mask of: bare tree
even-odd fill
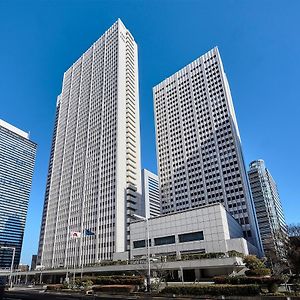
[[[292,224],[288,225],[288,233],[289,237],[294,237],[300,239],[300,225],[299,223],[297,224]]]
[[[267,267],[271,269],[273,275],[279,275],[289,273],[289,269],[287,257],[289,246],[289,239],[286,232],[280,231],[282,230],[278,230],[272,233],[274,234],[267,239],[264,239],[264,247],[266,259],[266,263]]]
[[[300,224],[292,224],[288,226],[289,241],[288,254],[288,259],[290,267],[293,273],[297,275],[298,276],[300,276]]]

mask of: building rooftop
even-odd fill
[[[19,135],[24,138],[29,139],[29,133],[26,132],[8,123],[1,119],[0,120],[0,126],[1,126],[13,132],[18,135]]]

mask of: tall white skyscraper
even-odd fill
[[[287,228],[277,186],[270,172],[266,167],[264,161],[260,159],[250,163],[250,169],[248,172],[249,179],[257,217],[260,233],[265,254],[272,257],[274,254],[282,258],[286,258],[286,246],[288,238]]]
[[[65,72],[61,94],[58,98],[57,113],[49,169],[39,248],[39,263],[46,267],[88,264],[103,260],[118,258],[129,246],[129,228],[130,216],[136,209],[141,194],[140,163],[139,103],[138,82],[138,61],[137,46],[132,36],[119,19]],[[72,231],[81,234],[81,238],[71,238]]]
[[[160,183],[162,212],[167,213],[185,210],[207,204],[221,202],[226,208],[243,227],[244,235],[249,241],[261,248],[261,244],[257,226],[257,222],[254,212],[254,207],[250,192],[242,154],[240,137],[229,87],[218,49],[214,48],[153,88],[155,112],[158,164]]]
[[[150,171],[143,168],[142,173],[142,202],[144,206],[143,211],[146,218],[155,217],[153,216],[158,216],[161,214],[160,203],[159,187],[158,176]]]

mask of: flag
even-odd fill
[[[76,231],[72,231],[71,234],[71,239],[75,239],[80,238],[81,234],[81,232]]]
[[[95,235],[95,233],[88,229],[85,229],[84,234],[86,236],[91,236]]]

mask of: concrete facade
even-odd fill
[[[156,145],[157,149],[162,213],[172,213],[213,203],[222,203],[226,208],[242,226],[244,237],[261,250],[261,243],[246,171],[244,163],[239,132],[228,82],[218,49],[214,48],[180,70],[157,85],[153,89],[156,133]]]
[[[119,19],[64,73],[62,91],[58,99],[56,118],[49,168],[39,247],[39,264],[47,268],[54,268],[63,266],[84,265],[95,263],[102,260],[110,260],[129,249],[129,229],[130,215],[135,212],[140,200],[141,186],[138,75],[138,51],[134,38]],[[72,231],[80,234],[80,238],[71,238]],[[87,229],[93,234],[84,235]]]
[[[150,243],[150,254],[153,256],[174,256],[179,258],[184,254],[194,254],[205,253],[226,252],[234,250],[244,254],[257,254],[257,249],[243,238],[243,231],[240,225],[225,209],[221,204],[211,204],[205,206],[180,212],[151,218],[148,220]],[[131,236],[131,244],[130,259],[137,259],[145,257],[147,254],[146,235],[147,237],[146,221],[140,221],[130,224]]]
[[[146,217],[147,218],[148,218],[161,215],[159,189],[158,176],[155,174],[143,168],[142,173],[142,202],[144,207],[142,209],[141,215]]]
[[[257,160],[250,163],[250,169],[248,173],[250,184],[255,206],[256,214],[265,255],[276,255],[282,258],[286,257],[286,242],[288,238],[287,228],[281,203],[277,185],[268,169],[267,169],[263,160]]]

